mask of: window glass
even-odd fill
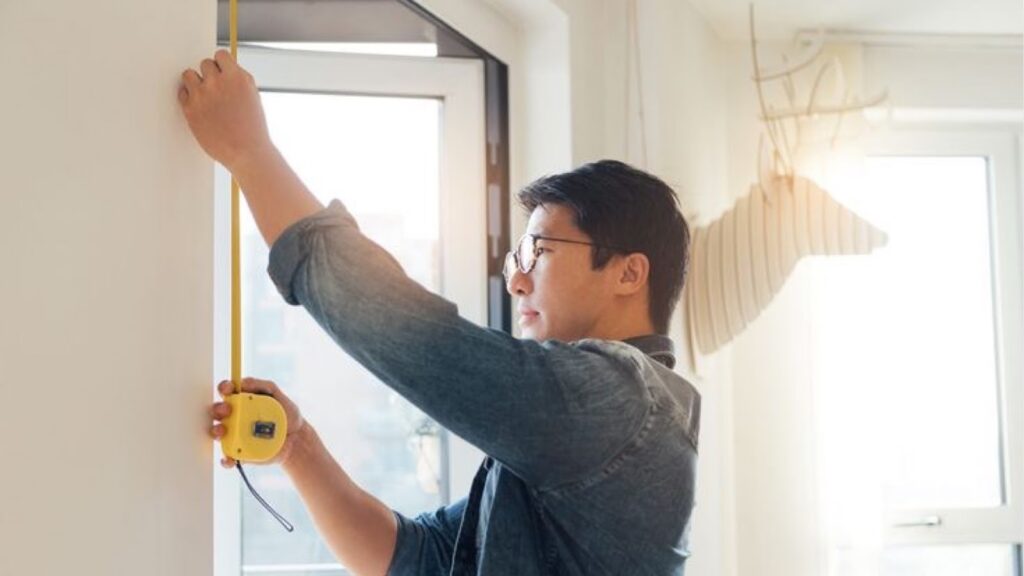
[[[867,257],[821,259],[818,264],[825,272],[816,335],[820,348],[814,360],[825,392],[829,482],[835,512],[852,518],[864,514],[870,498],[885,510],[999,507],[1004,501],[1000,411],[987,159],[982,157],[868,157],[866,182],[842,201],[888,234],[888,245]]]
[[[342,351],[300,307],[287,306],[266,274],[268,249],[243,204],[243,240],[244,374],[276,381],[297,404],[344,469],[359,485],[402,513],[413,515],[442,506],[447,490],[442,473],[446,438],[436,424],[385,386]],[[396,257],[411,278],[434,292],[440,291],[439,192],[439,134],[441,102],[435,99],[370,97],[298,93],[264,92],[262,97],[272,138],[302,180],[324,204],[338,197],[354,215],[362,231]],[[246,469],[260,493],[297,527],[290,535],[245,491],[242,495],[242,556],[244,573],[302,574],[343,574],[326,545],[320,539],[297,493],[278,466],[251,466]]]

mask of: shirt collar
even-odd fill
[[[667,336],[659,334],[650,334],[633,337],[623,340],[624,343],[634,346],[649,356],[671,369],[675,364],[674,345],[671,339]]]

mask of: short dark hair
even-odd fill
[[[661,334],[667,334],[670,318],[681,294],[688,262],[690,237],[689,228],[681,212],[675,191],[659,178],[621,162],[613,160],[602,160],[581,166],[569,172],[542,177],[523,188],[517,195],[520,205],[529,213],[540,205],[551,204],[564,205],[572,211],[575,225],[595,243],[622,248],[618,250],[593,247],[592,252],[592,269],[602,269],[615,254],[642,253],[649,259],[649,315],[655,330]]]

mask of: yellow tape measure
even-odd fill
[[[287,433],[287,417],[281,405],[272,396],[241,392],[241,347],[242,342],[241,321],[240,252],[240,188],[233,174],[231,180],[231,377],[235,393],[225,399],[232,409],[230,416],[222,422],[226,432],[220,441],[224,455],[239,461],[263,462],[273,459],[281,449]],[[237,0],[230,0],[230,53],[237,63]]]

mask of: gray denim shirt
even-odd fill
[[[451,431],[487,453],[469,496],[441,509],[410,519],[398,513],[398,537],[389,575],[682,575],[687,557],[696,468],[700,398],[694,387],[672,370],[671,340],[662,335],[648,335],[623,342],[589,339],[569,343],[518,339],[502,331],[481,327],[460,317],[456,306],[408,278],[392,256],[361,233],[354,218],[337,199],[326,208],[290,226],[272,245],[268,270],[280,293],[292,305],[302,305],[340,347],[386,384]]]

